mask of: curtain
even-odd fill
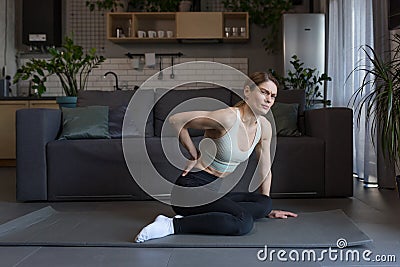
[[[374,48],[377,53],[386,60],[390,60],[390,53],[387,53],[391,48],[390,40],[391,36],[389,36],[397,31],[389,32],[388,27],[388,1],[384,0],[373,0],[374,20]],[[395,188],[395,181],[394,177],[396,176],[394,165],[390,163],[383,157],[384,153],[381,148],[381,143],[379,138],[377,147],[378,151],[378,184],[380,188]]]
[[[329,16],[328,59],[327,69],[328,75],[332,77],[332,81],[327,84],[327,98],[332,101],[332,106],[348,106],[352,96],[361,83],[363,75],[361,72],[355,72],[349,76],[353,69],[361,63],[365,64],[365,54],[359,49],[363,45],[369,45],[374,47],[373,8],[373,0],[329,0]],[[359,177],[363,179],[366,185],[377,184],[377,154],[370,136],[370,127],[362,116],[359,123],[354,115],[353,132],[354,139],[353,152],[353,167],[354,171]]]

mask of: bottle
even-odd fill
[[[116,37],[119,38],[123,37],[123,30],[121,26],[117,26],[116,29]]]
[[[132,37],[132,19],[129,19],[128,33],[128,37]]]

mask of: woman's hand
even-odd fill
[[[184,170],[183,171],[182,176],[186,176],[190,171],[195,166],[197,162],[197,160],[188,160],[188,161]]]
[[[275,218],[284,219],[290,217],[297,217],[297,214],[291,212],[279,210],[272,210],[267,216],[270,218]]]

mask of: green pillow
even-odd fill
[[[108,118],[109,106],[87,106],[89,107],[66,108],[62,108],[63,123],[62,128],[62,132],[59,139],[93,139],[110,138],[108,130]]]
[[[298,119],[298,110],[299,104],[296,103],[292,104],[283,103],[279,102],[275,102],[271,109],[273,114],[276,126],[276,132],[278,136],[301,136],[301,132],[298,129],[297,123]]]

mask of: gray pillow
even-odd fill
[[[93,139],[110,138],[108,130],[108,114],[109,108],[106,106],[87,106],[89,107],[66,108],[62,108],[62,115],[63,119],[62,132],[59,139]]]
[[[278,136],[301,136],[301,132],[299,131],[297,123],[298,121],[298,114],[299,104],[296,103],[290,104],[278,102],[275,102],[271,109],[273,114],[276,126],[276,132]]]
[[[153,90],[143,90],[139,91],[129,90],[105,91],[97,90],[87,90],[89,91],[79,90],[78,95],[77,106],[80,107],[96,105],[107,106],[109,107],[109,132],[111,138],[122,138],[122,126],[125,113],[132,96],[136,93],[141,102],[135,106],[136,111],[144,108],[140,106],[148,107],[154,103],[154,94]],[[136,127],[133,131],[135,136],[153,136],[154,131],[153,128],[153,111],[150,112],[149,119],[135,123],[140,124],[146,123],[145,132],[141,133]],[[132,135],[132,131],[128,134]]]

